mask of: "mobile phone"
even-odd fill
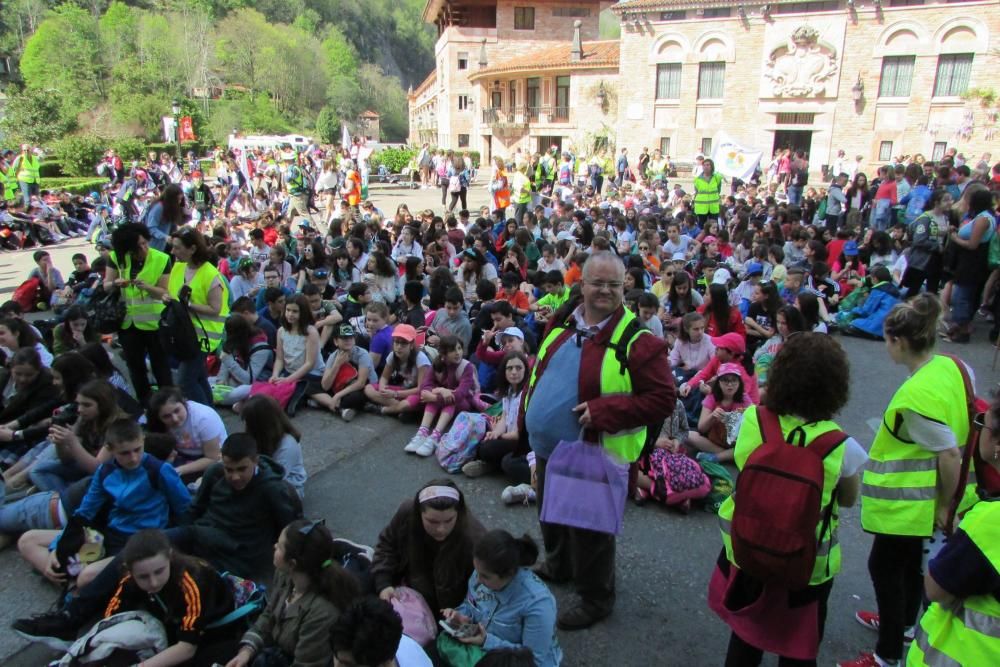
[[[440,620],[439,624],[446,633],[455,638],[461,638],[473,636],[478,632],[478,627],[476,624],[468,623],[456,627],[444,620]]]

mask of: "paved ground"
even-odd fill
[[[727,628],[708,610],[705,600],[708,579],[721,545],[715,517],[698,511],[686,517],[654,506],[629,507],[617,550],[619,599],[614,616],[583,633],[559,633],[568,665],[720,665],[728,637]],[[324,517],[334,533],[371,544],[400,501],[412,495],[419,483],[444,475],[436,462],[405,455],[402,449],[415,427],[392,420],[363,414],[350,424],[315,410],[304,410],[295,418],[305,435],[303,443],[310,479],[307,485],[306,509],[309,516]],[[858,509],[845,509],[841,519],[844,568],[833,589],[827,631],[819,663],[828,665],[873,645],[874,636],[853,621],[853,612],[875,603],[865,564],[871,540],[859,530]],[[878,420],[890,396],[905,376],[904,369],[891,365],[881,343],[840,338],[850,356],[852,368],[852,398],[838,421],[867,447],[874,435],[869,422]],[[0,555],[0,627],[7,627],[13,618],[47,609],[57,593],[9,550]],[[472,510],[486,526],[530,533],[540,540],[534,507],[504,507],[498,497],[505,483],[500,478],[458,479]],[[975,368],[980,393],[997,384],[1000,376],[991,369],[992,349],[985,342],[985,329],[977,332],[978,343],[960,347],[944,346],[943,352],[958,352]],[[33,667],[43,664],[46,656],[8,632],[0,634],[0,664]],[[30,252],[0,255],[0,293],[12,290],[31,265]],[[378,204],[390,215],[401,201],[407,201],[412,209],[437,205],[430,192],[379,193]],[[81,243],[54,249],[58,267],[66,266]],[[238,429],[238,422],[230,414],[226,419],[230,429]],[[556,587],[557,598],[564,599],[568,591]],[[485,198],[476,195],[470,206]]]

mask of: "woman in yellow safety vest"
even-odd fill
[[[870,460],[862,479],[862,528],[874,536],[868,564],[879,612],[860,611],[854,614],[859,623],[879,633],[874,653],[862,653],[856,660],[839,663],[843,667],[871,667],[900,664],[904,654],[904,640],[911,639],[921,604],[924,542],[936,532],[947,529],[950,507],[959,485],[962,451],[970,428],[963,371],[953,358],[933,353],[942,309],[936,296],[925,293],[892,307],[883,324],[887,350],[892,361],[906,367],[910,374],[891,399],[870,450]],[[963,511],[975,503],[975,479],[971,473],[958,511]]]
[[[850,436],[834,446],[822,460],[823,478],[819,520],[816,527],[817,551],[808,585],[793,590],[786,582],[762,581],[740,568],[733,541],[733,521],[742,507],[754,507],[753,486],[734,494],[720,506],[719,517],[724,547],[710,585],[709,606],[732,628],[725,665],[760,665],[764,651],[779,655],[778,665],[815,666],[819,645],[823,638],[828,601],[834,579],[841,569],[841,549],[838,533],[840,508],[854,506],[859,492],[859,476],[868,458],[862,446]],[[848,358],[838,342],[825,335],[809,332],[789,336],[770,368],[767,394],[761,406],[754,406],[745,411],[735,447],[735,463],[743,471],[752,455],[764,444],[763,428],[776,417],[786,446],[806,447],[829,432],[842,430],[832,419],[848,400],[850,377]]]
[[[714,171],[714,161],[706,158],[703,162],[703,172],[695,178],[693,183],[695,191],[693,202],[693,210],[699,221],[702,228],[710,218],[718,218],[720,210],[721,190],[723,181],[722,176]]]
[[[186,228],[174,235],[172,240],[173,256],[177,260],[171,271],[168,284],[169,295],[165,298],[177,300],[184,285],[190,287],[189,311],[202,348],[201,352],[192,359],[179,361],[179,384],[186,398],[211,406],[213,402],[205,364],[206,355],[215,350],[221,342],[225,321],[229,313],[229,300],[228,287],[216,267],[209,262],[210,252],[202,234],[192,228]]]
[[[991,665],[1000,661],[1000,502],[981,502],[965,515],[956,531],[936,557],[929,562],[924,580],[926,594],[931,604],[921,619],[905,663],[913,667],[941,665]],[[1000,401],[995,401],[987,413],[977,416],[976,425],[981,429],[979,445],[981,454],[995,461],[1000,455]]]
[[[150,246],[151,234],[145,224],[130,223],[118,227],[112,235],[112,249],[104,281],[104,290],[119,289],[126,305],[126,316],[118,332],[118,338],[137,398],[145,407],[151,394],[146,367],[147,355],[158,387],[173,385],[167,351],[161,345],[158,334],[160,316],[164,306],[162,300],[167,293],[170,259],[168,255]]]

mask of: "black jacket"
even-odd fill
[[[273,546],[285,525],[302,516],[302,506],[297,494],[289,484],[283,480],[283,467],[268,457],[260,455],[256,475],[245,488],[237,492],[226,479],[222,462],[213,464],[205,470],[200,488],[190,508],[190,523],[193,527],[197,554],[208,560],[219,569],[257,581],[269,580],[273,572]]]

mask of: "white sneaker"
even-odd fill
[[[485,474],[488,469],[488,465],[482,460],[475,459],[464,464],[461,469],[463,474],[471,478],[479,477]]]
[[[427,436],[417,449],[415,453],[419,456],[424,457],[428,457],[434,454],[438,442],[429,436]]]
[[[536,502],[536,491],[528,484],[521,484],[514,486],[508,486],[502,491],[501,498],[504,503],[509,505],[519,503],[527,504]]]
[[[345,408],[340,411],[341,418],[346,422],[350,422],[356,416],[357,412],[355,409],[349,408]]]
[[[426,439],[430,436],[420,435],[418,431],[411,439],[408,444],[404,447],[404,451],[408,453],[416,453]]]

